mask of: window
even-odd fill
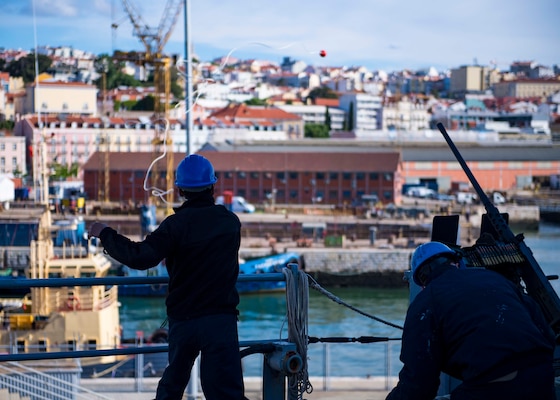
[[[338,180],[339,175],[338,172],[330,172],[329,175],[329,179],[332,180]]]
[[[289,179],[294,180],[296,180],[298,177],[298,172],[292,171],[291,171],[288,173]]]
[[[250,173],[250,178],[256,180],[259,178],[259,172],[253,171],[251,172]]]
[[[352,174],[348,172],[344,172],[343,175],[343,180],[351,180],[352,178]]]
[[[237,173],[237,177],[240,179],[245,179],[246,177],[246,172],[242,171],[238,171]]]
[[[276,174],[276,178],[280,180],[286,179],[285,178],[285,174],[282,170],[282,172],[277,172]]]
[[[365,179],[365,173],[363,172],[356,172],[356,180],[361,181]]]
[[[369,179],[372,180],[378,180],[379,178],[379,174],[376,172],[370,172],[369,175]]]
[[[38,340],[38,351],[41,352],[46,352],[48,348],[48,341],[46,340]]]
[[[319,180],[324,180],[325,178],[325,173],[321,172],[317,172],[316,175],[316,179]]]

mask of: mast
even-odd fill
[[[190,135],[192,131],[193,122],[192,119],[192,67],[191,44],[190,10],[190,0],[184,0],[184,18],[185,40],[185,53],[186,69],[185,73],[186,77],[186,93],[185,102],[186,118],[185,122],[186,140],[186,155],[189,155],[191,151],[190,140],[191,140]]]

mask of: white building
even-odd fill
[[[8,136],[0,134],[0,173],[18,175],[22,176],[27,174],[26,161],[26,147],[25,138],[20,136]]]
[[[422,102],[411,102],[409,98],[405,96],[397,102],[391,102],[384,104],[381,113],[381,125],[383,130],[416,131],[428,129],[431,116],[428,112],[426,105]]]
[[[324,124],[326,116],[327,106],[319,105],[278,105],[278,108],[290,113],[295,114],[301,117],[305,123],[320,124]],[[344,128],[345,112],[338,108],[328,107],[332,130],[341,130]]]
[[[24,107],[24,114],[30,114],[37,113],[50,114],[61,113],[66,114],[93,115],[97,115],[97,94],[98,90],[95,86],[86,84],[79,82],[55,82],[43,81],[38,83],[33,83],[26,88],[26,97]]]
[[[362,93],[345,93],[339,97],[339,108],[345,111],[349,119],[352,118],[352,124],[354,131],[373,131],[381,129],[381,122],[380,117],[382,106],[382,100],[380,96],[374,96]]]

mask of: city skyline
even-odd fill
[[[489,65],[494,63],[504,71],[514,61],[532,61],[549,66],[560,63],[560,32],[556,26],[556,18],[560,13],[560,3],[554,0],[539,0],[531,4],[517,0],[473,1],[454,4],[442,0],[420,3],[413,0],[357,0],[351,3],[334,0],[299,2],[294,0],[254,2],[247,0],[232,2],[208,0],[190,2],[191,37],[195,55],[205,61],[228,55],[243,59],[264,59],[280,62],[285,56],[319,66],[365,66],[373,70],[419,69],[432,67],[441,70],[472,64]],[[96,54],[111,53],[115,50],[144,50],[140,40],[133,35],[133,29],[121,0],[98,0],[86,3],[75,0],[3,0],[0,5],[0,47],[30,50],[36,46],[68,46]],[[146,0],[130,0],[149,27],[157,27],[163,13],[163,3]],[[167,53],[184,55],[184,15],[182,11],[165,49]],[[320,50],[326,50],[326,57],[320,57]],[[111,23],[119,27],[112,30]]]

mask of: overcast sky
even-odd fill
[[[331,66],[362,66],[390,71],[406,68],[415,69],[432,67],[442,70],[475,63],[487,65],[494,61],[503,70],[513,61],[532,61],[549,66],[560,63],[560,0],[456,0],[190,0],[191,35],[195,53],[202,60],[210,60],[231,53],[231,57],[266,59],[279,63],[286,56],[316,65]],[[30,49],[34,48],[34,19],[36,23],[37,45],[70,46],[97,54],[111,53],[115,50],[143,50],[143,46],[133,34],[132,25],[125,12],[122,0],[33,0],[17,0],[0,0],[0,47]],[[161,0],[127,0],[135,6],[145,23],[154,28],[160,24],[165,2]],[[165,49],[169,53],[185,54],[184,15],[182,11]],[[328,53],[324,59],[318,55],[323,48]],[[113,23],[119,26],[115,29],[110,28]]]

